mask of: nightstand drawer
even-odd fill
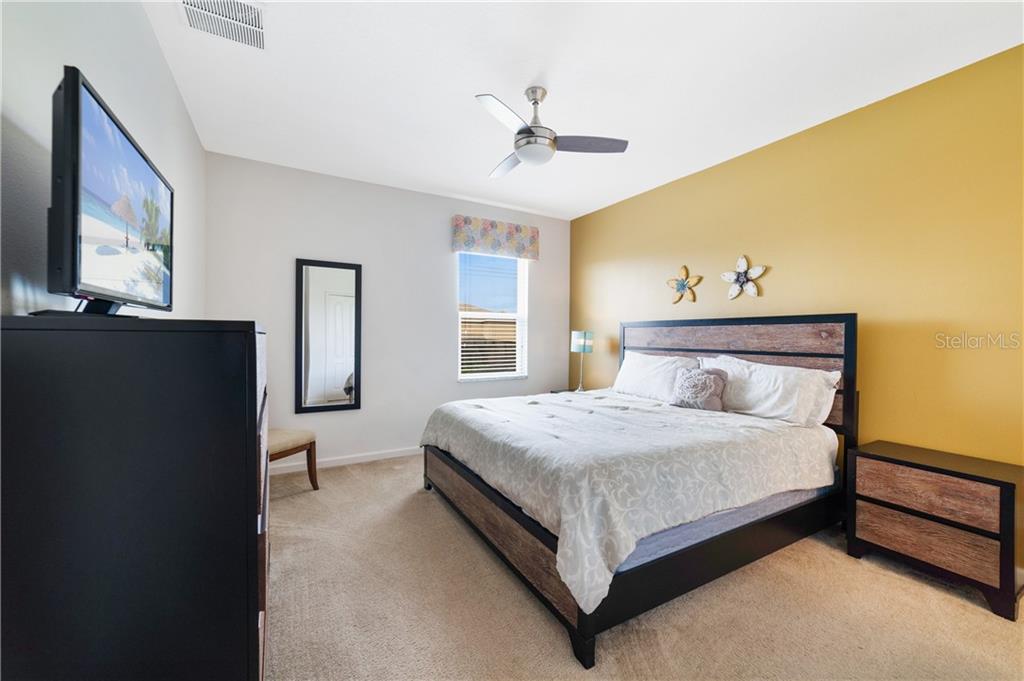
[[[998,541],[976,534],[863,501],[856,501],[856,537],[994,587],[999,588],[1000,545]],[[868,460],[863,459],[858,462],[858,467]]]
[[[865,457],[859,457],[856,466],[856,489],[858,494],[913,509],[995,533],[999,533],[1000,488],[994,485]]]

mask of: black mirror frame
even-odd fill
[[[361,277],[361,265],[357,264],[305,259],[296,259],[295,334],[295,413],[306,413],[360,409],[361,381],[361,296],[362,292]],[[303,271],[305,267],[320,267],[353,270],[355,278],[355,324],[354,369],[353,374],[354,382],[353,401],[349,404],[309,406],[304,405],[302,399],[303,387],[302,383],[303,371],[302,353],[303,323]]]

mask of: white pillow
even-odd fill
[[[695,358],[651,355],[630,351],[626,351],[622,365],[621,365],[612,389],[617,392],[670,403],[674,401],[676,375],[681,368],[697,368],[700,364]]]
[[[713,358],[700,358],[701,368],[723,370],[728,375],[722,401],[726,410],[766,418],[779,419],[804,426],[823,425],[831,411],[837,386],[841,372],[756,363],[724,355]]]

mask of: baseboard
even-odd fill
[[[395,449],[351,454],[329,457],[318,457],[317,464],[318,469],[354,464],[418,454],[422,454],[422,448],[417,447]],[[288,459],[269,464],[269,471],[271,475],[302,471],[306,471],[305,455],[298,454]]]

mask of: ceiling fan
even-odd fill
[[[545,88],[531,85],[524,93],[533,108],[533,118],[529,124],[513,110],[492,94],[480,94],[475,97],[493,116],[515,133],[514,150],[491,171],[490,178],[502,177],[521,163],[540,165],[550,160],[556,151],[592,153],[620,153],[626,151],[628,140],[588,136],[561,136],[541,124],[538,111],[539,106],[545,99],[547,92]]]

